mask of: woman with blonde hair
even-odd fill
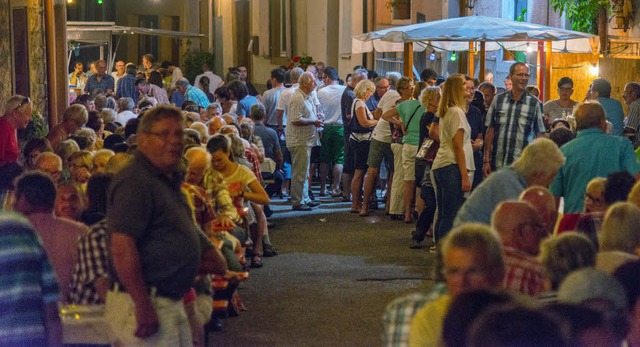
[[[599,248],[599,252],[597,256],[596,268],[611,273],[620,265],[626,261],[638,259],[638,255],[640,255],[640,208],[629,202],[618,202],[609,207],[605,215],[600,232],[598,235]]]
[[[443,95],[438,108],[437,114],[440,119],[439,128],[440,147],[432,166],[433,177],[435,181],[438,216],[435,228],[435,237],[436,243],[445,236],[451,228],[455,216],[464,201],[464,195],[470,191],[473,174],[475,168],[471,143],[471,129],[466,117],[467,103],[465,96],[465,80],[462,74],[455,74],[448,77],[444,83]]]
[[[365,79],[357,84],[354,90],[355,98],[351,107],[353,117],[349,123],[350,132],[349,145],[353,153],[355,165],[355,170],[351,185],[352,202],[351,213],[359,213],[362,206],[361,196],[363,191],[364,176],[368,168],[367,162],[371,140],[372,132],[377,121],[367,107],[365,103],[373,94],[376,90],[375,84],[371,80]]]

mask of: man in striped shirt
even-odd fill
[[[525,63],[517,62],[511,66],[509,76],[512,81],[512,90],[495,97],[488,111],[485,123],[487,127],[485,138],[483,171],[485,178],[493,171],[509,165],[519,158],[524,148],[537,137],[541,136],[546,132],[543,119],[542,103],[535,97],[529,94],[525,90],[529,80],[529,68]]]

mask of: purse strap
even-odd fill
[[[404,128],[408,129],[411,122],[415,115],[417,111],[420,107],[422,105],[418,105],[414,111],[413,112],[407,123],[406,127]]]

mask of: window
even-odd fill
[[[291,40],[292,42],[291,19],[292,7],[291,0],[270,0],[269,7],[270,32],[271,54],[272,63],[277,64],[285,65],[288,63],[291,56],[292,49]]]
[[[519,17],[522,12],[522,10],[526,10],[527,8],[527,0],[515,0],[515,4],[514,8],[515,8],[513,19],[514,20],[515,20]],[[525,16],[525,22],[526,20],[526,14]]]

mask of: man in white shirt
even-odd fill
[[[314,75],[305,71],[299,78],[299,86],[291,96],[288,108],[288,115],[286,132],[287,144],[292,156],[291,191],[292,210],[309,211],[318,204],[311,201],[308,194],[308,182],[311,148],[318,145],[319,139],[318,128],[322,127],[323,123],[318,117],[316,105],[311,93],[313,92],[316,86]]]
[[[323,81],[324,87],[318,90],[318,98],[320,102],[320,107],[324,116],[324,126],[323,135],[320,140],[321,141],[320,156],[320,181],[321,185],[320,196],[330,194],[337,197],[343,195],[339,188],[344,160],[344,144],[343,140],[344,128],[341,113],[341,97],[346,87],[339,84],[339,76],[337,70],[330,66],[325,68]],[[330,164],[334,164],[332,173],[333,181],[328,191],[325,188]]]
[[[266,91],[263,95],[261,101],[265,108],[266,113],[266,117],[265,121],[266,125],[277,131],[278,127],[277,113],[276,111],[281,94],[285,89],[284,84],[285,72],[282,68],[278,68],[271,71],[271,78],[272,88]]]
[[[125,75],[125,62],[123,61],[119,61],[115,63],[115,67],[116,71],[112,72],[111,75],[114,79],[114,82],[117,87],[118,78],[119,79]]]
[[[193,85],[197,87],[200,80],[203,76],[208,77],[210,82],[209,85],[209,92],[214,95],[215,90],[223,84],[223,80],[217,75],[212,72],[209,64],[204,62],[202,66],[203,74],[197,75]]]

